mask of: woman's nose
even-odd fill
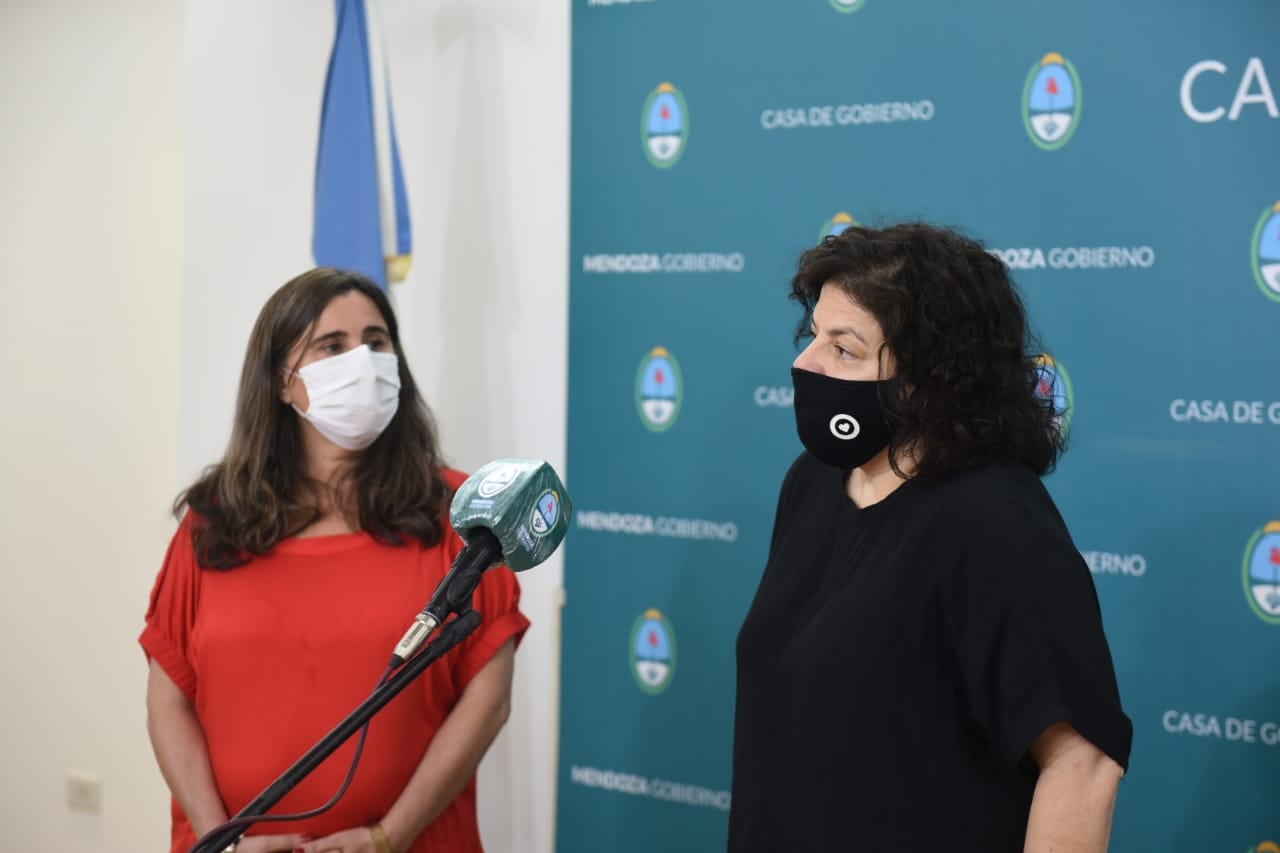
[[[793,367],[819,374],[823,373],[820,366],[812,355],[813,343],[811,342],[796,358],[793,362]]]

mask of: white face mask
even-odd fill
[[[309,408],[304,412],[295,405],[294,409],[323,435],[339,447],[349,450],[361,450],[373,443],[391,421],[397,411],[400,385],[398,373],[398,359],[395,354],[374,352],[365,344],[341,354],[313,362],[295,371],[305,386],[309,399]]]

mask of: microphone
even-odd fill
[[[514,571],[524,571],[545,561],[564,540],[573,506],[559,477],[546,461],[538,459],[502,458],[483,465],[459,487],[450,506],[450,523],[466,544],[428,602],[394,650],[390,667],[397,668],[416,652],[430,635],[451,614],[466,606],[484,571],[504,562]]]

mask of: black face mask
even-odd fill
[[[845,470],[859,467],[869,461],[888,445],[892,434],[884,418],[880,397],[887,380],[863,381],[837,379],[793,367],[794,407],[799,437],[806,449],[824,463]]]

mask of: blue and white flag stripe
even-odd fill
[[[384,286],[405,276],[411,251],[411,222],[389,90],[387,62],[372,3],[365,0],[336,0],[336,33],[326,81],[316,171],[313,253],[317,264],[357,270]]]

